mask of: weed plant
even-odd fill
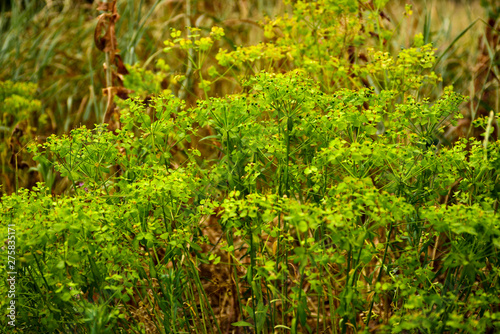
[[[390,47],[392,32],[383,10],[385,1],[300,1],[289,3],[290,13],[263,22],[264,43],[218,51],[228,34],[221,24],[205,29],[192,25],[183,30],[173,29],[160,50],[173,58],[158,57],[156,72],[131,64],[123,83],[136,94],[126,101],[115,101],[120,111],[120,129],[109,131],[106,124],[83,126],[28,146],[44,181],[1,197],[0,216],[3,225],[15,226],[15,246],[7,240],[2,251],[16,251],[16,329],[1,321],[2,331],[30,333],[389,333],[496,333],[500,327],[499,250],[500,142],[493,137],[496,115],[475,123],[484,127],[483,138],[465,137],[452,144],[446,138],[446,130],[458,125],[463,116],[460,108],[468,99],[449,86],[441,86],[441,77],[435,70],[440,57],[424,33],[414,35],[411,44],[395,53]],[[0,98],[12,111],[3,118],[8,127],[23,121],[30,127],[30,113],[41,105],[28,99],[34,94],[34,85],[3,82]],[[67,189],[59,195],[53,191],[56,177],[67,180]],[[185,59],[181,74],[172,75],[172,59]],[[2,312],[7,313],[8,298],[0,300]],[[0,284],[0,292],[6,296],[9,286]],[[130,38],[139,44],[140,35]]]

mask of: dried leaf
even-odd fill
[[[111,2],[100,2],[97,8],[98,11],[104,11],[116,13],[117,11],[116,4],[116,0],[115,0]]]
[[[123,63],[123,61],[120,55],[118,54],[116,54],[115,57],[115,63],[117,67],[117,70],[118,74],[122,74],[125,75],[129,74],[128,70],[126,68]]]
[[[112,96],[117,95],[130,94],[134,92],[135,91],[122,87],[107,87],[102,90],[104,96],[108,96],[110,95]]]
[[[134,93],[134,91],[129,89],[127,89],[123,87],[117,87],[118,89],[116,93],[117,96],[121,99],[125,100],[129,98],[129,96],[127,95]]]
[[[103,51],[106,43],[106,35],[107,29],[105,25],[107,23],[106,18],[105,20],[107,14],[102,14],[98,17],[98,21],[94,32],[94,41],[97,48],[101,51]],[[103,30],[105,30],[106,31],[104,35],[105,36],[101,36]]]

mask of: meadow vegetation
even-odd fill
[[[500,143],[498,136],[500,37],[500,10],[492,0],[477,3],[343,0],[293,1],[108,1],[106,5],[82,1],[14,1],[0,15],[1,188],[0,217],[5,262],[1,262],[3,283],[16,271],[15,327],[8,323],[10,283],[0,285],[1,331],[11,333],[495,333],[500,330],[500,220],[498,212],[500,192]],[[15,256],[14,268],[7,261],[7,254]]]

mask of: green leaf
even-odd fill
[[[231,324],[233,326],[241,327],[246,326],[253,327],[253,325],[247,322],[243,321],[239,321]]]
[[[278,329],[276,328],[281,328],[289,330],[291,330],[291,328],[283,325],[277,325],[273,328]]]

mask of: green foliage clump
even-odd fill
[[[3,108],[2,120],[1,125],[4,126],[9,126],[16,125],[20,122],[29,118],[30,118],[31,113],[38,111],[41,107],[41,102],[33,98],[36,92],[37,87],[36,84],[30,83],[15,83],[11,81],[0,82],[0,98],[2,102]]]
[[[22,82],[16,82],[8,81],[0,81],[0,103],[2,106],[2,113],[0,116],[0,156],[1,172],[2,176],[0,193],[8,193],[15,189],[14,183],[21,179],[21,184],[26,186],[28,175],[22,171],[29,167],[29,162],[30,158],[24,149],[28,143],[34,139],[39,127],[43,127],[47,123],[47,118],[40,114],[41,102],[35,98],[37,88],[37,84]]]

